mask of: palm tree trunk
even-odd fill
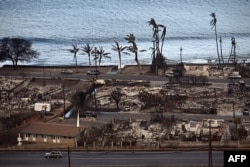
[[[119,56],[119,60],[120,68],[121,70],[121,52],[118,52]]]
[[[90,54],[88,54],[89,60],[89,67],[91,65]]]
[[[162,54],[162,52],[164,43],[164,39],[162,39],[161,52],[161,56]]]
[[[222,52],[222,40],[220,35],[220,46],[221,58],[224,65],[224,60]]]
[[[141,70],[141,66],[139,61],[138,58],[138,54],[139,53],[135,52],[135,60],[138,66],[138,67],[140,74],[142,74]]]
[[[75,64],[76,72],[78,72],[77,65],[77,59],[76,52],[74,56],[75,58]]]
[[[217,34],[216,25],[215,27],[215,32],[216,40],[217,54],[219,62],[220,65],[221,63],[220,57],[219,53],[218,42]]]

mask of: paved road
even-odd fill
[[[81,167],[85,166],[94,167],[114,166],[118,167],[125,166],[148,166],[152,166],[156,167],[159,166],[182,167],[193,167],[208,166],[208,152],[204,151],[183,152],[173,151],[167,152],[70,152],[70,163],[71,167]],[[42,166],[49,167],[64,167],[68,166],[68,153],[63,151],[63,158],[59,159],[44,159],[44,152],[38,151],[36,152],[0,152],[0,167],[38,167]],[[213,151],[213,166],[223,166],[223,151]]]
[[[168,79],[167,77],[159,76],[141,75],[122,75],[124,74],[119,75],[105,74],[100,74],[102,75],[98,75],[98,79],[109,79],[128,80],[135,80],[154,81],[168,81]],[[27,74],[24,76],[29,77],[48,78],[77,78],[84,79],[95,78],[95,75],[91,75],[81,74],[81,73],[70,75],[72,74],[53,74],[47,73],[43,74],[42,72],[39,74]],[[229,83],[233,82],[229,79],[225,78],[209,78],[208,80],[209,82],[220,83]],[[11,76],[20,77],[20,74],[16,73],[8,73],[8,76]],[[250,84],[250,78],[244,78],[241,80],[243,80],[247,83],[245,84]],[[0,76],[5,76],[5,74],[2,74],[0,70]],[[234,82],[238,82],[238,79],[233,79]]]

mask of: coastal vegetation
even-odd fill
[[[210,22],[211,28],[214,29],[215,33],[215,37],[216,43],[217,52],[219,64],[223,63],[224,65],[224,60],[221,52],[221,56],[219,52],[218,40],[217,29],[216,24],[217,26],[217,21],[216,14],[214,12],[209,15],[213,18]],[[221,43],[221,39],[220,37],[220,41]]]
[[[99,62],[99,67],[100,65],[103,57],[104,58],[110,58],[112,57],[108,56],[110,53],[105,51],[103,48],[104,47],[99,47],[98,51],[97,49],[97,53],[99,60],[98,64]]]
[[[75,64],[76,72],[78,72],[77,69],[77,54],[79,50],[79,49],[76,44],[72,44],[73,49],[72,47],[72,49],[68,49],[69,52],[72,53],[73,53],[73,59],[75,60]]]
[[[129,45],[130,44],[132,45],[128,46],[127,50],[128,50],[132,53],[134,53],[135,57],[135,61],[137,64],[140,74],[141,74],[141,66],[140,62],[138,58],[138,49],[136,41],[136,36],[135,38],[134,34],[130,34],[128,35],[124,38],[124,39],[128,41]],[[143,51],[145,50],[140,50]]]
[[[0,61],[6,61],[10,60],[16,69],[18,62],[29,62],[38,57],[39,53],[31,48],[32,43],[24,39],[18,38],[10,38],[6,37],[1,40],[0,53]],[[166,26],[162,24],[158,24],[154,18],[151,18],[148,22],[147,20],[148,25],[152,27],[152,47],[148,48],[152,51],[151,56],[151,64],[150,72],[155,75],[158,75],[158,71],[161,70],[165,71],[167,67],[167,58],[163,54],[163,49],[167,31]],[[97,71],[97,65],[101,64],[103,58],[111,58],[110,53],[105,51],[103,47],[99,45],[99,48],[92,46],[87,42],[82,48],[78,47],[77,44],[71,44],[72,48],[66,50],[73,54],[73,58],[75,62],[75,71],[78,72],[77,65],[77,55],[79,51],[82,51],[81,55],[88,55],[88,63],[91,67],[91,57],[92,55],[95,62],[95,66]],[[128,42],[129,46],[124,46],[120,45],[118,41],[114,41],[115,44],[110,49],[118,53],[119,63],[119,68],[123,67],[122,66],[122,55],[130,55],[130,53],[134,54],[134,59],[138,67],[138,72],[142,75],[142,69],[138,53],[146,51],[147,50],[139,50],[136,41],[136,37],[132,32],[123,38]],[[222,41],[220,35],[220,46],[221,52],[219,52],[219,48],[217,30],[217,20],[216,15],[214,12],[209,15],[213,18],[210,22],[211,28],[214,29],[215,35],[216,44],[217,52],[217,59],[219,64],[224,64],[224,59],[222,53]],[[235,64],[237,63],[236,56],[236,44],[235,39],[233,36],[231,40],[232,46],[231,51],[228,59],[228,63],[231,62]],[[180,53],[180,59],[182,65],[182,53]],[[180,52],[182,52],[182,48],[181,46]]]
[[[15,69],[18,65],[18,62],[29,62],[34,59],[38,57],[39,53],[36,50],[32,49],[32,44],[31,42],[21,38],[4,38],[1,40],[0,51],[0,61],[7,61],[7,60],[11,61]]]
[[[93,47],[89,45],[91,44],[87,43],[86,45],[82,47],[82,51],[83,51],[82,55],[88,55],[89,63],[89,67],[91,64],[91,59],[90,61],[91,54]]]
[[[148,22],[151,27],[152,25],[153,35],[153,47],[151,48],[152,50],[152,57],[151,72],[156,73],[154,74],[158,75],[158,68],[161,68],[166,67],[166,60],[162,53],[162,51],[164,43],[166,32],[166,28],[165,26],[161,24],[157,24],[155,20],[152,17],[150,21],[148,21]],[[159,33],[162,32],[161,34]],[[161,42],[161,47],[160,45]]]
[[[129,55],[129,53],[125,51],[127,48],[126,46],[124,47],[120,45],[119,44],[116,40],[115,43],[116,44],[112,46],[112,50],[117,52],[118,53],[119,61],[119,65],[121,70],[121,56],[122,54]]]

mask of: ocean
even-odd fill
[[[182,47],[182,58],[184,62],[195,63],[206,63],[208,59],[216,60],[217,54],[214,30],[210,26],[211,17],[210,13],[215,12],[217,19],[217,34],[222,37],[222,41],[223,57],[229,57],[231,49],[231,38],[234,37],[236,41],[236,53],[240,60],[245,60],[250,61],[250,1],[246,0],[69,0],[0,0],[0,38],[7,37],[17,37],[24,38],[32,42],[32,48],[38,51],[40,54],[38,58],[28,63],[20,63],[20,64],[43,65],[74,65],[73,54],[66,50],[72,48],[71,43],[76,44],[80,49],[87,43],[94,47],[102,47],[105,51],[110,53],[111,59],[103,59],[100,65],[118,65],[119,61],[117,53],[111,50],[114,41],[118,41],[123,47],[129,45],[123,38],[130,33],[135,35],[137,44],[139,50],[147,50],[139,53],[139,61],[143,64],[150,64],[151,58],[152,36],[152,27],[147,22],[153,17],[158,24],[162,24],[167,27],[167,31],[163,51],[164,56],[167,58],[167,63],[174,63],[180,61],[180,47]],[[77,55],[78,65],[88,65],[88,57],[80,50]],[[134,55],[122,55],[122,64],[136,64],[134,60]],[[11,64],[11,62],[1,62],[0,65],[7,64]]]

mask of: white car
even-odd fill
[[[242,78],[241,75],[230,75],[229,78],[234,79],[241,79]]]
[[[73,74],[73,71],[68,69],[64,69],[60,72],[63,74]]]
[[[240,74],[238,73],[240,72],[232,72],[229,76],[230,79],[241,79],[242,78]]]
[[[91,75],[99,75],[100,73],[100,71],[98,70],[91,70],[86,72],[88,73],[86,74]]]
[[[62,158],[62,153],[59,151],[53,151],[45,153],[45,156],[43,157],[48,158]]]

